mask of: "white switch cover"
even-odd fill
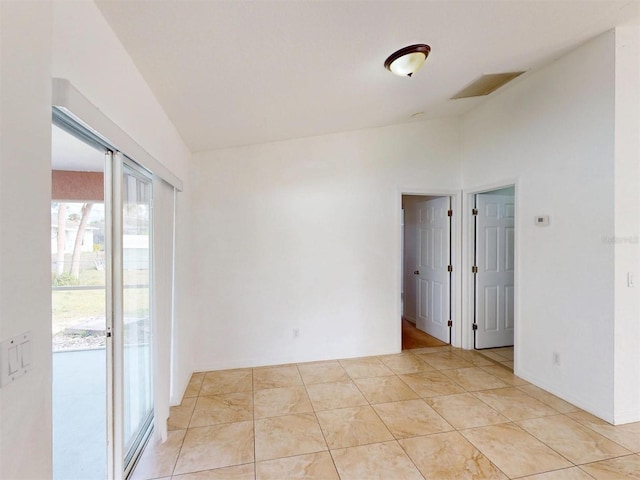
[[[22,334],[4,341],[0,343],[0,387],[7,385],[26,373],[32,368],[32,332],[26,332]]]
[[[549,224],[549,216],[547,215],[536,215],[534,218],[534,222],[536,226],[548,226]]]
[[[31,345],[31,339],[25,340],[21,343],[20,347],[21,353],[21,367],[26,368],[30,367],[32,362]]]
[[[10,375],[14,375],[18,371],[21,366],[19,360],[18,349],[18,345],[10,345],[8,352],[8,366],[9,364],[8,373]]]

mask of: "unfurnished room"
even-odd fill
[[[640,0],[0,0],[0,478],[10,480],[81,480],[494,479],[579,480],[640,479]]]

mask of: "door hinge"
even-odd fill
[[[452,320],[448,320],[447,325],[448,327],[452,327],[453,326],[453,322]]]
[[[447,270],[449,272],[453,272],[453,267],[452,265],[448,265]]]
[[[472,273],[478,273],[478,267],[476,266],[472,266]]]
[[[447,213],[448,216],[451,217],[453,216],[453,210],[449,209]]]
[[[472,215],[476,216],[477,214],[478,216],[479,212],[477,208],[473,208],[472,211]]]
[[[472,326],[472,330],[474,331],[478,330],[478,326],[475,322]]]

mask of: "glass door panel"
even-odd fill
[[[124,468],[126,472],[148,433],[153,416],[153,398],[151,334],[152,330],[150,306],[151,302],[151,253],[152,237],[151,212],[152,184],[150,179],[133,168],[125,164],[122,171],[122,290],[123,390],[123,442]]]
[[[52,280],[52,336],[53,480],[62,480],[74,478],[90,480],[107,479],[108,449],[108,425],[107,399],[110,392],[107,378],[106,293],[107,257],[105,237],[104,169],[106,148],[90,144],[54,124],[52,130],[51,272]]]

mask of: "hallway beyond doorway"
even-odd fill
[[[411,322],[403,318],[402,321],[402,350],[430,347],[448,346],[448,344],[439,340],[420,330]]]

